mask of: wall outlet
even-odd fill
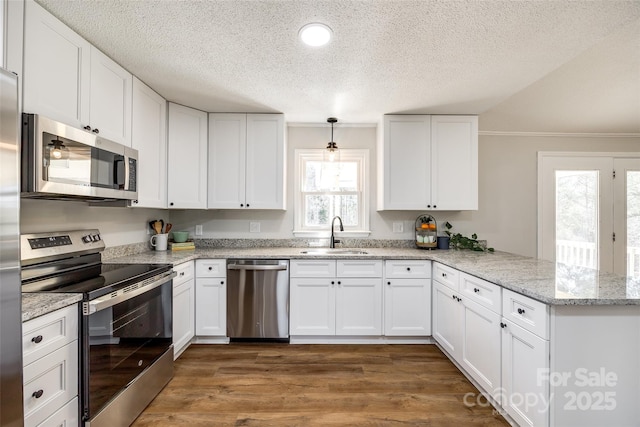
[[[403,224],[403,222],[393,222],[393,232],[396,233],[403,233],[404,229]]]
[[[256,233],[259,232],[260,232],[260,222],[250,222],[250,230],[248,231]]]
[[[200,236],[203,234],[203,226],[201,225],[196,225],[195,228],[195,235]]]

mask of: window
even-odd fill
[[[322,149],[295,150],[296,171],[295,184],[295,233],[308,235],[315,238],[319,233],[328,234],[332,218],[337,215],[342,218],[345,234],[354,233],[369,233],[369,225],[368,194],[366,190],[366,183],[368,176],[369,150],[341,149],[340,161],[334,162],[323,162]]]
[[[640,278],[640,159],[634,154],[626,156],[622,153],[539,153],[538,257],[584,267],[588,267]]]

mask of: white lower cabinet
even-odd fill
[[[549,367],[549,342],[507,320],[503,319],[502,338],[502,386],[504,397],[501,404],[503,408],[521,427],[528,426],[544,427],[549,425],[548,399],[549,395],[548,382],[544,380],[544,373]]]
[[[384,336],[431,336],[431,261],[397,260],[387,260],[385,264],[385,277],[383,281],[384,293]]]
[[[79,356],[78,341],[78,322],[79,312],[76,304],[28,321],[23,324],[23,392],[24,426],[78,425],[78,360]]]
[[[174,267],[174,270],[177,274],[173,281],[173,331],[174,361],[188,347],[195,334],[195,292],[194,269],[194,262],[190,261]]]
[[[544,381],[543,374],[549,367],[550,350],[548,336],[548,307],[544,304],[473,276],[456,270],[438,263],[433,264],[433,336],[436,341],[467,375],[473,379],[483,392],[491,396],[497,405],[521,427],[528,426],[545,427],[549,425],[549,392],[548,381]]]
[[[347,260],[343,261],[329,260],[291,260],[290,299],[290,336],[320,335],[325,336],[369,336],[382,335],[382,260]]]
[[[196,335],[206,337],[226,337],[226,260],[222,259],[200,259],[196,261]]]

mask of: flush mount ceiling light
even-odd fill
[[[300,39],[306,44],[310,46],[317,47],[325,45],[331,40],[332,35],[332,31],[327,25],[320,23],[311,23],[302,27],[299,32]]]
[[[323,153],[323,161],[335,162],[339,162],[340,158],[340,152],[336,142],[333,141],[333,137],[334,123],[338,122],[337,118],[329,117],[326,121],[331,124],[331,139]]]

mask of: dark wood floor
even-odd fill
[[[489,426],[509,426],[490,406],[468,406],[463,400],[466,393],[475,393],[469,401],[476,402],[477,390],[442,353],[435,345],[321,345],[235,344],[228,345],[193,345],[176,361],[174,378],[134,423],[134,427],[191,426]]]

